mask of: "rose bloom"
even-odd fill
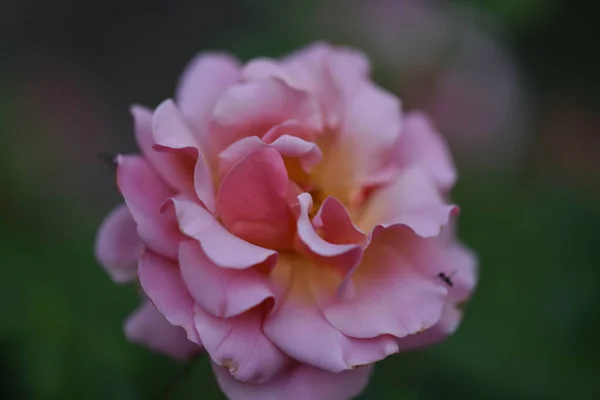
[[[389,355],[438,342],[456,329],[462,317],[461,306],[469,297],[477,279],[475,257],[456,240],[452,225],[458,209],[445,200],[456,179],[456,172],[445,145],[426,116],[418,112],[402,115],[399,100],[369,80],[369,61],[358,51],[317,43],[280,60],[260,58],[243,65],[225,54],[202,54],[192,61],[180,81],[174,100],[166,100],[154,110],[133,105],[135,132],[141,155],[117,156],[117,184],[126,202],[109,215],[99,230],[96,250],[98,259],[117,283],[138,279],[147,298],[125,324],[127,338],[183,360],[204,349],[210,356],[219,385],[230,399],[349,399],[359,394],[366,386],[373,364]]]

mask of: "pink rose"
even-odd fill
[[[203,54],[194,59],[182,77],[174,100],[166,100],[153,111],[140,106],[132,107],[136,136],[142,155],[118,155],[117,185],[126,201],[106,219],[98,234],[97,257],[117,283],[138,279],[148,299],[126,324],[128,338],[182,359],[205,348],[211,358],[220,387],[232,399],[349,399],[363,391],[374,363],[399,351],[434,344],[455,330],[462,316],[460,305],[468,299],[476,282],[475,257],[457,242],[452,227],[457,208],[444,200],[457,177],[449,153],[427,117],[417,112],[403,116],[399,100],[370,81],[368,60],[358,51],[317,43],[281,60],[256,59],[242,66],[227,54]]]

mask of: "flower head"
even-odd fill
[[[211,357],[220,387],[231,399],[348,399],[358,394],[367,383],[372,364],[402,350],[433,344],[455,330],[462,316],[458,305],[468,299],[475,283],[475,257],[455,240],[452,224],[458,209],[445,199],[457,176],[446,147],[425,115],[418,113],[402,114],[399,100],[370,81],[368,60],[358,51],[318,43],[280,60],[255,59],[242,66],[226,54],[203,54],[194,59],[183,75],[174,100],[166,100],[154,110],[132,106],[136,137],[142,154],[117,156],[117,184],[126,202],[109,216],[99,231],[96,255],[117,283],[138,278],[148,300],[126,324],[127,336],[180,359],[204,348]]]

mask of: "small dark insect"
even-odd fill
[[[450,287],[453,287],[453,282],[451,279],[451,278],[453,274],[449,275],[447,275],[443,272],[439,272],[438,276],[444,283]]]
[[[100,153],[99,156],[105,164],[109,166],[110,168],[115,169],[117,164],[116,163],[116,157],[113,155],[106,153]]]

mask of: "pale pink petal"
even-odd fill
[[[326,241],[330,243],[337,244],[362,243],[365,239],[365,234],[354,225],[349,214],[343,204],[333,197],[327,197],[324,201],[313,220],[313,224],[319,231],[321,237]]]
[[[353,158],[355,176],[359,183],[368,180],[368,175],[377,172],[382,155],[394,144],[402,129],[401,108],[397,97],[370,83],[364,81],[353,95],[346,99],[344,120],[341,128],[340,141],[347,142],[341,146],[351,149]]]
[[[270,78],[252,82],[236,85],[227,90],[217,103],[214,112],[214,117],[217,123],[228,130],[229,134],[223,134],[220,139],[221,149],[243,137],[255,135],[260,136],[266,132],[272,127],[288,120],[293,120],[305,125],[310,129],[320,131],[323,123],[318,103],[308,93],[294,89],[281,80],[274,78]]]
[[[455,305],[448,301],[444,308],[442,316],[438,322],[433,326],[425,331],[417,334],[407,336],[397,341],[401,352],[432,346],[439,343],[456,331],[462,319],[462,313]]]
[[[285,135],[296,137],[304,140],[308,142],[311,142],[315,132],[311,131],[305,126],[297,122],[292,120],[288,120],[281,124],[275,126],[270,129],[261,139],[266,143],[273,143],[277,139]]]
[[[303,193],[298,196],[300,211],[297,221],[297,236],[302,245],[299,249],[308,256],[323,262],[329,263],[338,267],[343,271],[349,271],[357,265],[360,260],[363,251],[360,243],[353,242],[340,244],[329,242],[320,236],[311,222],[308,214],[312,207],[312,199],[309,193]]]
[[[187,360],[202,350],[202,347],[197,344],[192,342],[187,339],[185,330],[180,327],[171,325],[159,311],[154,307],[150,301],[145,301],[136,311],[127,318],[124,328],[126,337],[132,342],[145,345],[153,350],[167,355],[175,359],[182,361]]]
[[[345,203],[352,205],[361,201],[365,187],[382,183],[382,176],[386,177],[390,175],[389,168],[390,161],[387,155],[400,135],[401,129],[401,112],[399,100],[394,96],[368,82],[360,82],[353,95],[344,98],[344,116],[341,129],[326,147],[321,147],[324,153],[323,162],[318,165],[314,174],[318,184],[327,193]]]
[[[145,159],[139,156],[117,156],[117,184],[132,216],[137,225],[137,231],[142,242],[155,251],[167,257],[176,259],[178,250],[178,243],[181,238],[173,212],[161,213],[161,206],[173,193],[154,172]]]
[[[342,111],[340,94],[336,87],[326,64],[327,57],[332,50],[328,45],[318,45],[306,52],[306,56],[286,58],[282,61],[276,61],[268,59],[259,59],[249,62],[243,72],[245,79],[249,81],[273,78],[280,79],[292,88],[310,93],[319,103],[320,108],[323,112],[325,125],[333,129],[337,128],[341,119]]]
[[[359,338],[371,338],[386,334],[400,338],[423,331],[431,327],[440,319],[447,295],[447,289],[442,281],[420,269],[418,265],[411,264],[411,260],[406,258],[404,251],[404,235],[392,229],[377,229],[374,234],[361,262],[351,278],[353,285],[353,295],[342,298],[325,294],[318,297],[323,315],[335,327],[348,336]]]
[[[241,382],[231,377],[226,368],[213,364],[213,368],[220,388],[230,400],[279,400],[283,399],[292,400],[347,400],[352,399],[359,395],[367,385],[372,372],[372,367],[368,366],[353,369],[335,374],[305,365],[298,365],[280,374],[265,384],[250,384]]]
[[[178,265],[174,261],[166,259],[149,251],[145,251],[140,258],[138,271],[140,283],[144,291],[154,305],[167,320],[172,325],[182,327],[187,334],[187,338],[194,343],[201,344],[199,336],[194,324],[194,301],[189,293],[181,276]]]
[[[415,167],[419,167],[425,170],[439,187],[443,189],[448,189],[453,186],[456,180],[457,174],[448,146],[441,136],[437,133],[431,120],[424,114],[420,112],[412,112],[407,114],[404,120],[402,134],[398,141],[395,157],[403,168]]]
[[[198,241],[207,257],[218,266],[226,268],[243,269],[266,262],[268,266],[273,265],[277,257],[277,253],[275,251],[256,246],[233,235],[224,228],[214,216],[198,204],[183,197],[175,197],[171,201],[175,209],[180,229],[185,235]]]
[[[438,278],[440,273],[445,274],[450,280],[452,285],[448,287],[449,301],[454,304],[463,302],[469,299],[477,282],[477,267],[478,261],[476,255],[457,240],[455,230],[455,217],[438,237],[424,239],[416,237],[409,232],[405,232],[402,240],[404,244],[406,256],[424,272],[431,276]]]
[[[434,326],[419,334],[406,336],[398,341],[401,351],[415,349],[432,345],[441,341],[457,329],[462,318],[462,303],[469,299],[477,281],[477,258],[472,252],[457,241],[455,229],[455,220],[454,218],[439,236],[425,239],[417,236],[409,229],[405,228],[396,229],[395,234],[401,236],[403,250],[408,260],[431,279],[441,282],[447,287],[448,295],[441,318]],[[443,273],[449,278],[451,285],[440,278],[439,273]]]
[[[180,111],[172,100],[166,100],[158,106],[154,114],[153,123],[153,128],[155,143],[154,149],[177,155],[180,159],[183,166],[172,179],[178,180],[178,187],[192,186],[193,190],[181,190],[189,196],[194,192],[202,203],[210,210],[214,210],[214,192],[211,171],[198,142],[193,135]]]
[[[281,62],[268,58],[260,57],[249,61],[244,67],[242,71],[243,80],[248,81],[261,80],[274,77],[282,80],[292,87],[298,89],[302,89],[302,85],[296,81],[290,71],[286,71],[285,67]]]
[[[350,96],[355,95],[356,91],[360,89],[361,83],[369,79],[370,69],[370,64],[368,58],[361,52],[351,48],[343,47],[337,47],[334,52],[330,53],[327,62],[329,71],[337,89],[345,96]]]
[[[235,236],[259,246],[276,249],[290,246],[293,235],[293,216],[287,204],[288,178],[286,167],[281,156],[275,149],[263,148],[252,153],[236,164],[223,179],[219,188],[216,204],[216,210],[224,226]]]
[[[245,80],[258,80],[273,77],[283,80],[293,88],[309,92],[318,99],[324,112],[326,125],[332,128],[337,128],[343,116],[343,96],[351,96],[362,81],[368,79],[369,71],[369,62],[363,54],[355,50],[339,47],[333,47],[325,43],[316,43],[302,49],[279,61],[262,58],[250,61],[244,69],[243,73]]]
[[[477,270],[478,260],[474,253],[461,244],[454,241],[449,246],[445,255],[442,256],[445,262],[444,268],[447,276],[451,277],[453,285],[449,290],[449,294],[450,300],[456,303],[465,301],[470,298],[477,283],[478,275]]]
[[[220,96],[231,86],[239,82],[241,78],[241,72],[239,62],[233,57],[227,54],[219,53],[204,53],[197,56],[189,63],[180,79],[175,98],[182,113],[191,126],[195,137],[205,152],[210,150],[211,145],[210,130],[213,110]]]
[[[262,318],[260,309],[258,308],[240,315],[226,319],[214,317],[197,306],[195,310],[195,324],[204,346],[214,362],[227,368],[232,376],[239,381],[261,383],[266,382],[285,368],[291,360],[266,338],[261,329]]]
[[[268,299],[274,299],[274,295],[265,276],[254,269],[241,270],[235,270],[219,267],[209,260],[196,242],[189,241],[180,243],[179,259],[182,277],[189,291],[199,305],[206,311],[217,317],[228,318],[242,313],[262,303]]]
[[[392,185],[378,189],[373,194],[371,199],[366,205],[366,211],[360,218],[357,224],[362,230],[368,232],[378,225],[385,227],[396,225],[407,225],[420,236],[429,237],[439,235],[443,227],[447,225],[451,216],[459,211],[457,206],[446,204],[431,178],[420,168],[412,168],[403,172]]]
[[[274,314],[268,316],[263,329],[268,338],[287,354],[301,362],[332,372],[339,372],[379,361],[392,354],[398,352],[398,345],[392,336],[383,336],[372,339],[362,339],[350,338],[331,325],[323,316],[315,304],[304,304],[300,301],[284,299],[281,305]],[[357,323],[358,319],[354,319],[353,323]]]
[[[105,219],[99,229],[96,240],[95,251],[96,257],[100,263],[115,282],[120,283],[125,283],[134,279],[137,275],[137,261],[143,247],[137,232],[137,226],[128,209],[125,205],[120,205],[111,212]]]
[[[125,200],[134,220],[138,223],[142,222],[145,217],[159,212],[162,203],[175,193],[169,187],[165,185],[152,169],[144,158],[140,156],[127,156],[119,155],[117,158],[117,184]]]
[[[328,76],[323,76],[326,72],[325,65],[326,56],[334,50],[330,45],[323,43],[317,43],[306,47],[291,54],[280,61],[264,58],[260,58],[249,62],[245,67],[243,71],[243,75],[246,80],[262,80],[274,77],[280,79],[293,88],[309,92],[317,96],[320,102],[324,104],[328,103],[329,98],[317,95],[319,90],[328,89],[326,93],[333,91],[332,83]],[[328,85],[327,89],[322,87]]]
[[[170,152],[158,151],[153,148],[156,145],[153,133],[153,112],[144,106],[134,105],[129,109],[134,119],[134,127],[136,139],[139,148],[142,154],[147,160],[157,175],[161,177],[165,183],[175,190],[189,193],[193,193],[193,181],[191,177],[193,166],[193,160],[189,155],[177,154]]]
[[[286,293],[278,299],[279,303],[264,322],[263,329],[267,337],[288,355],[303,363],[333,372],[339,372],[359,366],[374,363],[398,351],[395,337],[385,335],[371,339],[357,339],[346,336],[325,319],[314,298],[314,294],[319,295],[326,290],[331,294],[335,294],[336,283],[341,280],[332,269],[321,265],[314,265],[300,257],[296,260],[281,257],[271,276],[274,281],[281,285],[288,285]]]
[[[322,157],[322,154],[319,148],[315,143],[311,143],[297,137],[289,135],[281,135],[270,144],[270,146],[278,151],[283,157],[294,158],[299,158],[302,167],[304,171],[309,171],[312,167],[320,162]]]

